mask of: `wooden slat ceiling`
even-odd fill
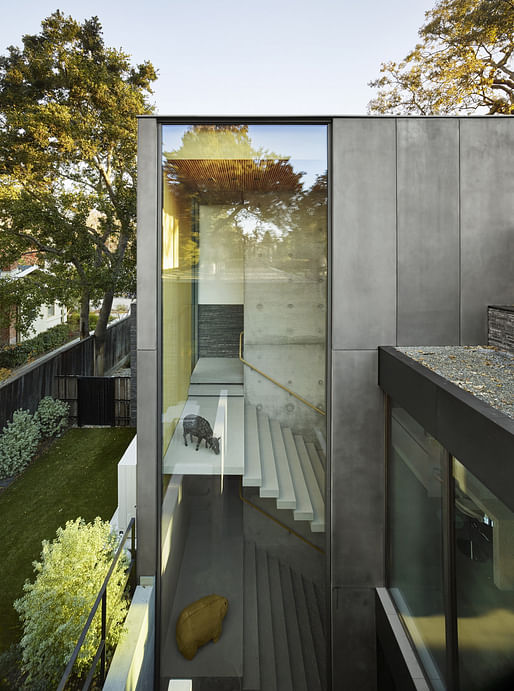
[[[171,159],[165,165],[166,177],[172,183],[182,183],[189,191],[204,194],[212,193],[216,195],[231,194],[239,194],[243,192],[268,192],[272,191],[287,192],[292,192],[301,188],[301,174],[295,173],[290,163],[284,160],[262,160],[232,159],[215,160],[203,159],[189,159],[179,160]]]

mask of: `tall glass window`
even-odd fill
[[[393,406],[391,416],[389,467],[389,585],[391,594],[402,617],[425,668],[433,680],[445,676],[445,659],[446,645],[443,568],[442,519],[442,489],[443,465],[445,452],[442,446],[429,434],[402,408]]]
[[[460,688],[467,691],[479,691],[490,688],[514,688],[514,514],[456,459],[454,459],[456,564],[456,582]]]
[[[223,665],[230,661],[233,676],[239,676],[238,652],[243,644],[243,601],[253,589],[272,592],[272,604],[265,616],[280,609],[279,592],[296,617],[290,598],[297,595],[298,622],[285,620],[287,631],[298,626],[297,641],[310,620],[318,633],[324,628],[324,578],[325,508],[327,237],[327,126],[319,124],[274,125],[245,124],[162,125],[162,465],[163,485],[162,530],[162,674],[195,675],[195,665],[186,663],[176,650],[175,629],[178,613],[187,604],[214,592],[229,599],[229,608],[220,642],[201,651],[202,676],[224,677]],[[325,681],[322,641],[313,636],[304,654],[319,658],[303,672],[314,686]],[[257,645],[269,646],[268,633]],[[292,679],[301,668],[292,663]],[[319,623],[311,620],[318,611]]]

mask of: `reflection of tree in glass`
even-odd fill
[[[302,180],[304,173],[295,171],[289,159],[264,150],[254,148],[250,139],[247,125],[194,125],[185,132],[179,150],[165,153],[164,169],[166,182],[182,199],[182,206],[192,208],[194,204],[200,205],[219,206],[219,212],[211,215],[209,232],[218,232],[219,241],[223,248],[220,254],[237,253],[243,237],[247,257],[256,257],[278,269],[313,279],[324,276],[326,271],[327,173],[323,172],[309,189],[304,190]]]

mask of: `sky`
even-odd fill
[[[159,74],[151,99],[160,115],[327,115],[364,114],[374,93],[366,84],[378,76],[381,62],[402,59],[418,40],[417,32],[424,20],[424,12],[434,6],[435,0],[217,0],[95,0],[86,2],[77,0],[17,0],[3,3],[0,27],[0,54],[5,54],[8,45],[21,45],[22,34],[39,33],[41,20],[57,9],[81,21],[94,15],[100,17],[106,46],[121,48],[132,56],[134,64],[150,59]]]

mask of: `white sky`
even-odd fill
[[[0,54],[5,54],[8,45],[21,45],[22,34],[39,32],[41,20],[58,8],[78,20],[97,15],[102,23],[106,45],[124,49],[137,62],[149,59],[159,71],[153,98],[158,113],[164,115],[308,115],[363,114],[374,92],[366,84],[378,75],[381,62],[404,57],[417,41],[417,31],[424,19],[424,12],[435,4],[435,0],[227,0],[96,0],[86,2],[75,0],[19,0],[12,2],[2,2],[0,29]]]

